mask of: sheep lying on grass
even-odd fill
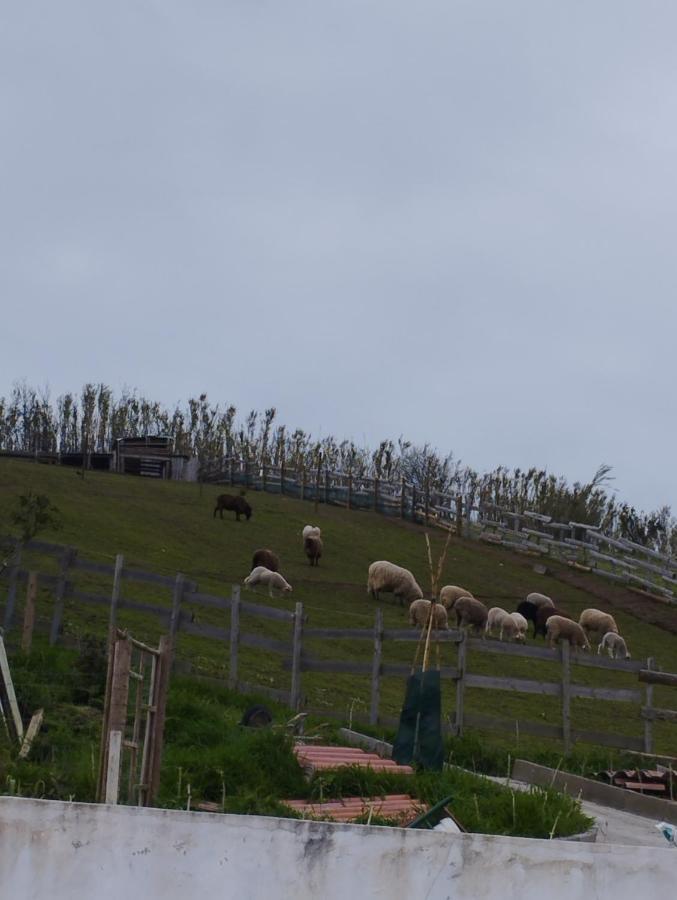
[[[318,566],[321,555],[322,557],[323,545],[321,538],[315,535],[309,535],[304,538],[304,550],[311,566]]]
[[[459,627],[468,627],[478,634],[483,634],[488,616],[488,611],[485,605],[480,601],[474,598],[468,597],[461,597],[456,602],[454,606],[454,612],[456,613],[457,623]]]
[[[533,603],[537,607],[543,607],[545,606],[554,607],[555,605],[551,598],[541,593],[535,592],[531,592],[526,597],[526,601]]]
[[[619,630],[613,616],[597,609],[591,608],[583,610],[579,619],[579,623],[589,640],[592,635],[594,635],[601,639],[606,633],[611,632],[618,634]]]
[[[549,646],[554,648],[555,644],[565,640],[569,641],[571,647],[580,647],[585,650],[590,650],[590,645],[584,632],[579,624],[569,619],[559,615],[552,615],[548,618],[546,626],[547,638]]]
[[[423,593],[411,572],[404,568],[387,561],[377,561],[369,565],[367,586],[367,590],[375,600],[379,599],[379,591],[392,592],[398,599],[401,605],[423,597]]]
[[[447,612],[452,610],[457,600],[462,596],[473,597],[473,593],[462,587],[454,585],[446,585],[439,591],[439,602],[446,608]]]
[[[255,586],[259,584],[267,586],[271,599],[273,596],[273,589],[283,592],[292,592],[292,587],[279,572],[274,572],[263,566],[257,566],[244,581],[245,586],[251,589]]]
[[[409,611],[409,623],[413,626],[422,628],[427,626],[432,604],[433,610],[433,628],[439,630],[448,630],[448,619],[446,609],[439,603],[431,604],[430,600],[422,599],[417,599],[410,604]]]
[[[253,555],[251,566],[252,570],[259,566],[263,566],[273,572],[278,572],[280,565],[280,561],[278,556],[273,551],[263,548],[255,551]]]
[[[519,614],[511,614],[499,607],[492,607],[488,612],[487,620],[485,628],[485,634],[492,636],[494,628],[498,628],[499,632],[499,639],[504,641],[504,637],[509,640],[524,641],[527,624],[523,616],[519,615],[519,622],[514,616]]]
[[[631,655],[628,651],[625,640],[617,633],[610,631],[605,634],[598,646],[597,653],[600,654],[604,648],[608,653],[611,658],[630,659]]]

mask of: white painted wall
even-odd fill
[[[0,896],[22,900],[191,900],[199,898],[357,900],[364,898],[451,900],[627,900],[672,898],[677,874],[677,851],[666,845],[665,849],[556,842],[307,822],[259,817],[217,815],[0,797]]]

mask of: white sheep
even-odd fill
[[[442,603],[448,612],[452,610],[457,599],[463,596],[471,597],[475,596],[469,591],[462,587],[454,585],[446,585],[439,591],[439,602]]]
[[[291,592],[292,588],[282,575],[263,566],[256,566],[244,580],[244,585],[251,589],[258,584],[267,585],[269,592],[269,596],[273,598],[273,588],[283,592]]]
[[[521,614],[517,612],[511,612],[510,616],[516,624],[517,628],[517,635],[515,639],[522,642],[526,640],[528,625],[527,619]]]
[[[318,526],[306,525],[302,531],[302,537],[305,542],[306,537],[314,537],[321,538],[321,530]]]
[[[532,603],[538,608],[546,606],[550,607],[554,607],[555,605],[552,599],[546,595],[537,592],[533,592],[526,595],[526,600]]]
[[[614,658],[630,659],[631,656],[627,649],[626,641],[618,634],[610,631],[604,635],[598,647],[597,651],[598,655],[605,649],[607,650],[609,657]]]
[[[427,626],[430,614],[431,605],[431,601],[424,599],[417,599],[410,604],[409,611],[409,623],[413,626],[422,628]],[[433,610],[433,628],[440,630],[448,630],[448,619],[446,609],[438,602],[432,604]]]
[[[583,629],[579,624],[571,620],[558,615],[552,615],[547,619],[546,626],[546,635],[550,647],[553,647],[562,640],[567,640],[573,648],[578,646],[586,650],[590,650],[590,645]]]
[[[408,570],[387,561],[376,561],[370,565],[368,570],[367,593],[370,593],[375,600],[379,599],[378,595],[380,591],[391,592],[398,598],[400,604],[422,598],[423,594],[412,573]]]
[[[619,630],[613,616],[597,609],[591,608],[583,610],[579,619],[579,623],[589,640],[592,634],[600,638],[608,632],[612,632],[618,634]]]
[[[524,629],[522,629],[519,623],[513,616],[503,609],[499,607],[492,607],[488,612],[487,620],[485,628],[485,634],[493,635],[493,630],[496,626],[499,630],[499,639],[504,641],[504,637],[509,640],[522,641],[524,640],[526,628],[526,620],[524,620]]]

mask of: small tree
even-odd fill
[[[10,516],[10,521],[19,531],[18,543],[14,548],[14,554],[40,532],[49,527],[56,529],[61,528],[61,514],[57,507],[53,505],[46,495],[33,493],[31,489],[27,494],[23,494],[19,496],[16,507]],[[13,554],[8,552],[6,557],[0,565],[0,574],[7,568]]]

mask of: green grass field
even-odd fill
[[[281,556],[283,573],[294,588],[292,597],[269,600],[267,595],[242,592],[245,599],[292,610],[296,601],[303,601],[309,627],[371,628],[376,606],[366,593],[367,565],[375,559],[389,559],[412,570],[423,588],[430,588],[422,527],[372,514],[325,506],[274,495],[250,492],[249,499],[254,510],[251,521],[236,522],[232,513],[213,519],[214,496],[230,489],[89,472],[83,480],[71,469],[4,460],[0,462],[0,531],[9,531],[9,515],[18,495],[30,490],[47,494],[63,515],[63,528],[39,537],[77,547],[81,558],[112,563],[117,553],[124,553],[127,565],[169,575],[180,571],[198,583],[201,591],[225,595],[248,574],[253,550],[268,546]],[[591,605],[612,611],[636,660],[650,656],[666,671],[677,671],[677,647],[674,633],[645,621],[642,608],[654,602],[640,597],[631,612],[613,602],[614,589],[592,576],[579,578],[577,585],[534,573],[531,560],[500,549],[453,538],[441,582],[464,585],[487,603],[511,609],[530,591],[543,591],[572,615]],[[368,710],[370,683],[369,676],[303,673],[303,690],[311,707],[357,715]],[[518,693],[468,689],[465,710],[516,720],[559,724],[558,699]],[[574,699],[572,707],[573,727],[639,736],[644,732],[637,704]],[[471,672],[558,681],[560,667],[551,663],[473,652],[468,665]],[[216,641],[181,635],[178,656],[206,675],[225,677],[229,649]],[[242,646],[240,677],[257,685],[288,688],[289,674],[276,655]],[[304,651],[319,658],[370,662],[372,641],[313,641],[304,643]],[[107,609],[68,603],[64,629],[75,637],[106,631]],[[573,681],[582,684],[637,688],[637,676],[573,666]],[[319,568],[310,568],[303,554],[300,531],[307,522],[321,525],[325,549]],[[119,621],[139,638],[156,643],[163,628],[157,620],[125,611]],[[393,716],[398,714],[405,688],[402,677],[382,679],[381,713]],[[241,631],[288,638],[289,627],[243,615]],[[138,585],[125,587],[125,595],[169,607],[170,590]],[[656,749],[668,754],[677,749],[676,728],[659,723],[654,726]],[[406,627],[406,611],[386,595],[382,603],[385,627]],[[383,662],[412,662],[415,644],[386,642]],[[105,595],[110,593],[110,580],[78,573],[78,586]],[[196,606],[192,609],[197,622],[228,627],[227,615]],[[516,730],[515,735],[495,738],[527,756],[536,743]],[[654,703],[674,709],[677,693],[655,688]],[[451,716],[455,700],[453,683],[443,687],[443,713]],[[49,615],[51,600],[46,590],[40,592],[39,613],[44,621]],[[56,561],[37,557],[22,564],[55,571]],[[441,664],[454,665],[456,651],[450,646],[441,646]],[[445,535],[432,531],[433,554],[441,551]],[[677,626],[677,610],[659,610]]]

